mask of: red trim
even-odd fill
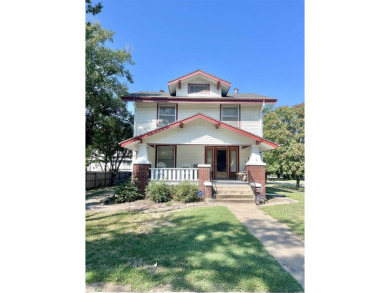
[[[225,104],[264,104],[262,103],[269,104],[276,104],[277,100],[278,99],[268,98],[244,99],[240,99],[219,97],[212,98],[200,97],[163,97],[161,98],[157,97],[148,97],[121,97],[122,101],[127,102],[141,102],[164,103],[193,103],[195,102]]]
[[[179,80],[181,81],[189,78],[198,74],[202,75],[218,82],[219,81],[224,84],[230,87],[231,83],[229,82],[212,75],[199,69],[193,72],[186,75],[180,77],[168,82],[168,86],[169,86],[179,81]]]
[[[188,94],[196,94],[194,93],[190,93],[190,86],[197,85],[206,85],[208,87],[208,91],[207,93],[205,92],[204,94],[209,94],[210,92],[210,84],[196,84],[192,83],[190,84],[189,82],[188,87],[188,91],[187,89]]]
[[[230,130],[250,138],[256,141],[263,142],[275,148],[280,147],[277,144],[258,136],[244,130],[238,128],[204,115],[204,114],[199,113],[192,116],[170,124],[154,130],[148,132],[136,137],[131,138],[127,140],[120,142],[120,146],[123,147],[128,144],[132,143],[138,140],[143,139],[164,131],[177,127],[182,123],[185,124],[197,119],[202,119],[206,121],[210,122],[216,125],[220,123],[223,128]]]
[[[218,80],[217,85],[217,90],[221,89],[220,88],[220,84],[221,84],[220,80]]]
[[[161,146],[173,146],[174,148],[175,155],[174,160],[174,168],[176,168],[177,154],[177,145],[173,145],[172,144],[168,145],[155,145],[155,168],[157,168],[157,157],[158,147]]]

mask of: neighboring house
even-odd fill
[[[104,170],[105,166],[104,161],[104,156],[100,155],[102,156],[99,156],[100,163],[95,160],[97,160],[96,156],[94,159],[94,157],[90,158],[90,162],[86,169],[86,171],[102,172],[106,171]],[[122,161],[120,166],[119,167],[119,171],[133,171],[131,170],[132,166],[132,161],[130,157],[128,158],[124,158]],[[111,163],[108,163],[107,170],[109,170],[109,164]],[[115,160],[116,157],[112,158]]]
[[[97,171],[104,172],[104,164],[105,163],[101,164],[95,162],[91,162],[87,167],[87,171],[92,171],[96,172]],[[124,159],[121,164],[119,168],[119,171],[131,171],[132,164],[131,159]]]
[[[238,174],[247,171],[248,182],[261,184],[265,188],[265,165],[262,160],[262,152],[278,148],[277,144],[263,138],[262,121],[262,111],[265,104],[274,104],[278,100],[257,94],[250,94],[239,93],[236,88],[234,94],[228,94],[231,83],[201,70],[197,70],[168,82],[169,92],[137,92],[121,98],[127,102],[134,102],[135,115],[134,120],[134,136],[120,143],[122,147],[127,148],[133,151],[133,177],[139,188],[143,190],[150,180],[165,180],[169,182],[188,180],[198,183],[200,188],[206,197],[210,196],[212,181],[217,179],[236,180]]]

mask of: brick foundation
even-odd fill
[[[198,166],[199,170],[199,191],[200,189],[203,193],[202,199],[207,198],[211,198],[212,196],[212,187],[210,186],[205,187],[204,182],[211,182],[211,175],[210,170],[211,172],[211,167],[207,166],[207,167]]]
[[[145,189],[148,184],[150,176],[150,172],[151,164],[133,164],[133,172],[132,174],[133,182],[142,193],[145,194]]]
[[[251,182],[259,183],[262,185],[263,191],[264,196],[265,196],[266,190],[266,174],[265,165],[247,165],[245,168],[246,171],[248,175],[248,182],[253,183]]]

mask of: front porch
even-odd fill
[[[211,197],[211,192],[214,180],[237,180],[240,173],[246,172],[246,182],[265,185],[265,165],[262,160],[262,152],[274,149],[277,145],[256,135],[201,114],[195,115],[122,142],[120,146],[133,150],[133,178],[142,192],[151,180],[163,180],[172,184],[186,180],[199,185],[199,190],[203,192],[204,197]]]

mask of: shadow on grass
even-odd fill
[[[110,229],[111,223],[99,223],[104,217],[89,216],[90,226],[87,225],[87,236],[93,236],[92,240],[86,240],[86,253],[87,283],[104,282],[112,282],[123,285],[131,284],[132,290],[142,291],[166,287],[170,290],[177,291],[242,291],[295,292],[302,291],[301,287],[291,275],[287,273],[265,249],[261,243],[224,207],[214,207],[210,208],[195,208],[164,216],[156,221],[157,226],[142,233],[129,231],[129,221],[119,221],[136,215],[129,213],[118,213],[115,221],[116,229]],[[151,219],[144,219],[144,222],[137,221],[137,225],[146,226]],[[157,262],[158,267],[152,266]]]
[[[294,193],[294,191],[282,189],[275,187],[267,186],[266,188],[266,192],[269,193]]]

